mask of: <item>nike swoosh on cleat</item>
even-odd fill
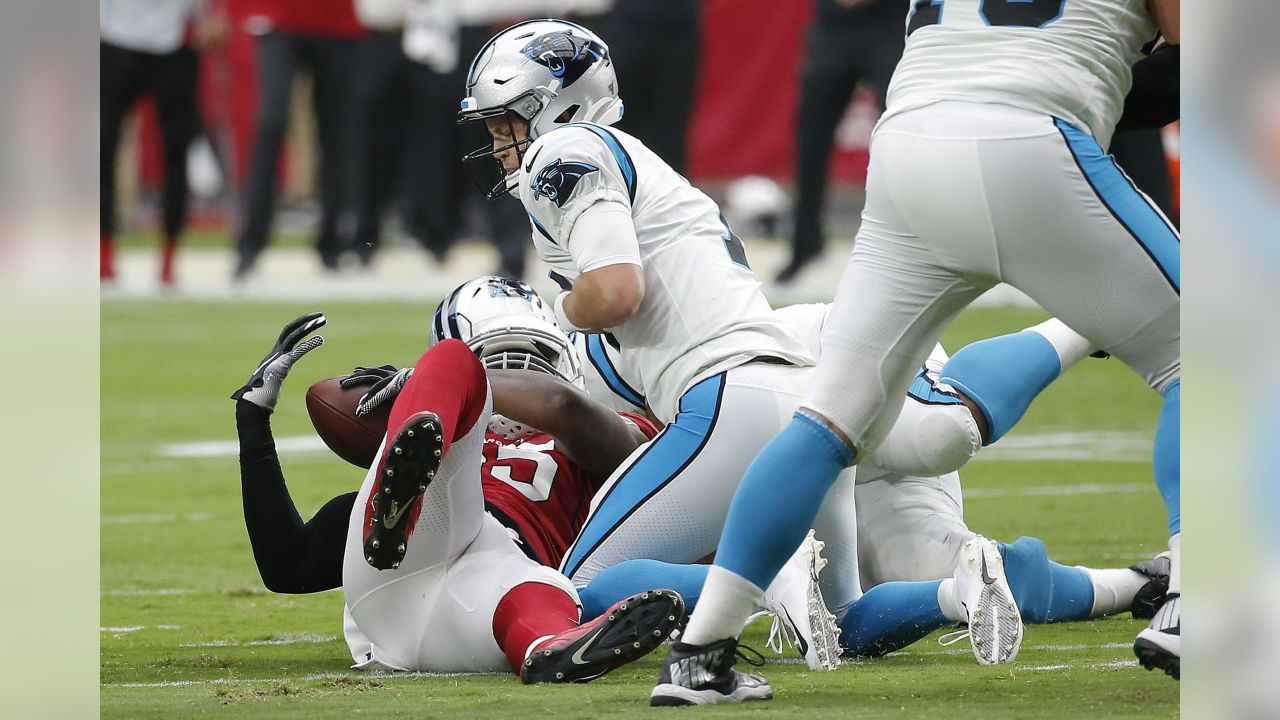
[[[589,649],[603,631],[603,626],[596,630],[594,634],[571,656],[571,662],[576,665],[584,665],[588,664],[583,658],[584,653]]]
[[[985,551],[983,554],[981,568],[981,577],[984,584],[989,585],[993,584],[997,581],[989,575],[988,572],[986,557],[985,558]]]
[[[407,503],[402,507],[397,507],[397,503],[393,500],[392,507],[392,512],[385,516],[383,520],[383,524],[386,529],[393,529],[399,522],[412,503]]]
[[[808,644],[798,631],[795,634],[796,636],[798,647],[802,656],[807,656],[808,648]],[[789,613],[785,605],[782,609],[787,618],[788,622],[790,622],[793,630],[797,628],[797,625]]]

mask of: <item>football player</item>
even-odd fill
[[[1171,564],[1168,599],[1134,644],[1140,663],[1178,677],[1180,661],[1180,473],[1179,234],[1103,151],[1117,121],[1139,49],[1161,29],[1169,42],[1178,43],[1178,0],[917,0],[909,10],[905,51],[888,90],[887,107],[872,138],[867,197],[861,224],[823,339],[824,356],[802,406],[786,429],[751,464],[736,493],[697,615],[669,654],[650,700],[655,704],[699,704],[731,701],[743,675],[732,669],[736,638],[766,585],[810,527],[834,479],[875,449],[898,415],[905,389],[949,321],[988,288],[1002,281],[1017,287],[1081,334],[1134,369],[1164,399],[1156,434],[1153,470],[1169,518]],[[756,519],[766,511],[772,522],[763,529]]]
[[[749,267],[741,240],[730,231],[716,205],[634,137],[610,127],[623,115],[616,78],[605,42],[584,27],[559,20],[536,20],[515,25],[492,38],[476,56],[469,71],[459,122],[484,124],[493,142],[466,156],[467,165],[489,175],[481,184],[489,198],[516,193],[530,217],[533,245],[565,290],[554,300],[555,315],[564,331],[609,330],[644,384],[647,409],[666,426],[660,435],[615,471],[596,500],[585,525],[560,565],[579,589],[607,567],[635,557],[658,557],[675,563],[692,563],[714,553],[729,500],[753,453],[778,432],[799,403],[814,361],[800,340],[773,313]],[[835,570],[823,590],[834,604],[849,602],[858,595],[851,473],[831,493],[828,512],[813,524]]]
[[[533,359],[527,349],[507,348],[502,359],[486,359],[490,367],[522,367],[546,372],[488,370],[465,344],[452,340],[432,345],[400,388],[390,413],[389,432],[359,491],[334,498],[304,524],[291,501],[275,450],[269,420],[287,374],[295,362],[324,341],[311,334],[326,323],[322,313],[307,314],[290,323],[245,386],[235,392],[245,518],[258,568],[269,590],[300,593],[344,588],[344,631],[356,668],[432,671],[515,671],[524,683],[589,681],[656,648],[685,616],[681,598],[671,590],[648,590],[615,604],[605,613],[581,624],[577,591],[555,568],[585,516],[586,505],[603,479],[652,429],[642,417],[624,418],[590,401],[568,382],[574,363],[559,361],[573,351],[562,339],[557,353]],[[360,368],[344,382],[349,385],[395,379],[391,371]],[[495,423],[495,407],[507,417]],[[527,422],[547,432],[526,430]]]

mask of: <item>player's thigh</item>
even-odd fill
[[[884,582],[933,580],[950,576],[953,572],[961,544],[973,534],[964,523],[957,472],[945,476],[928,478],[890,475],[868,482],[858,483],[855,491],[857,504],[859,564],[863,586],[869,588]]]
[[[489,396],[479,418],[471,430],[452,443],[421,501],[421,508],[408,539],[405,557],[398,568],[390,570],[376,570],[365,561],[363,550],[366,529],[375,519],[371,501],[376,479],[377,463],[368,471],[354,505],[349,525],[344,560],[344,591],[351,608],[365,595],[381,587],[429,568],[445,565],[457,559],[477,537],[486,518],[480,474],[483,460],[482,448],[492,402]],[[386,438],[376,457],[381,457]]]
[[[1057,135],[987,144],[983,151],[987,171],[984,181],[994,199],[991,216],[999,238],[1002,272],[1006,281],[1018,287],[1090,342],[1125,362],[1154,387],[1161,388],[1179,372],[1180,240],[1174,228],[1087,134],[1060,123]]]
[[[749,363],[696,384],[681,398],[681,413],[655,439],[634,453],[614,474],[597,495],[586,523],[560,568],[581,588],[601,571],[622,561],[643,558],[679,563],[696,562],[715,551],[729,504],[746,468],[761,448],[784,427],[797,406],[811,371],[790,366]]]

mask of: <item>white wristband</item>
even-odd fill
[[[574,323],[570,321],[565,312],[564,305],[566,298],[570,295],[570,291],[565,291],[557,295],[553,303],[555,317],[562,331],[567,333],[572,332],[580,332],[584,329],[577,327]]]

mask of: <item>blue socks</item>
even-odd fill
[[[1091,615],[1094,602],[1093,584],[1088,574],[1082,569],[1059,564],[1049,559],[1043,541],[1029,537],[1021,537],[1012,544],[1000,543],[1007,578],[1024,622],[1037,624],[1088,619]]]
[[[608,568],[598,574],[586,587],[578,591],[583,606],[582,617],[588,619],[597,617],[618,601],[631,595],[659,588],[666,588],[678,591],[684,600],[686,611],[691,613],[700,595],[710,565],[683,565],[645,559],[624,561]]]
[[[854,603],[840,622],[841,637],[840,642],[845,655],[860,657],[878,657],[905,647],[950,624],[939,606],[937,592],[942,580],[923,582],[888,582],[873,587]]]
[[[1035,397],[1057,378],[1061,371],[1061,363],[1057,350],[1043,335],[1030,330],[978,341],[961,348],[943,367],[939,380],[961,391],[976,403],[987,420],[990,435],[984,439],[984,446],[995,442],[1018,423]]]
[[[843,441],[817,421],[798,411],[786,428],[765,447],[751,464],[735,494],[728,513],[715,564],[740,576],[761,589],[767,587],[810,529],[827,492],[842,470],[852,462],[853,456]]]
[[[1159,417],[1154,446],[1153,471],[1157,488],[1166,505],[1170,535],[1180,533],[1180,377],[1168,385],[1163,393],[1164,402]]]

